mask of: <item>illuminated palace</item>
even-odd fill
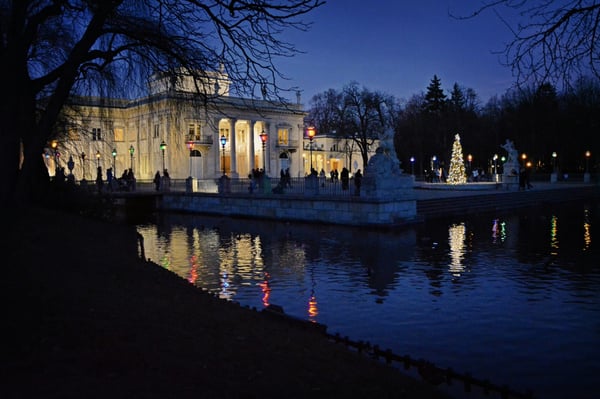
[[[95,180],[98,166],[102,168],[104,178],[109,167],[117,178],[130,167],[138,180],[151,180],[155,173],[167,169],[172,179],[214,179],[225,173],[231,178],[246,177],[255,169],[265,169],[269,176],[278,176],[281,170],[289,169],[291,176],[304,176],[310,172],[310,156],[315,166],[326,171],[346,167],[353,172],[363,167],[359,153],[348,152],[348,142],[319,134],[309,141],[304,120],[306,113],[302,108],[298,94],[296,103],[274,103],[270,101],[233,97],[229,95],[230,81],[224,72],[207,72],[208,83],[202,87],[210,87],[213,92],[211,102],[202,102],[196,92],[197,86],[190,75],[174,82],[164,75],[157,75],[149,86],[148,97],[131,100],[85,97],[73,97],[65,114],[68,122],[56,141],[50,143],[44,154],[50,176],[54,174],[56,166],[71,166],[75,179]]]

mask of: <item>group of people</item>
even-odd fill
[[[107,190],[112,191],[135,191],[136,180],[132,168],[125,169],[123,173],[119,179],[115,178],[111,167],[106,170],[107,179],[106,180],[107,186]],[[102,167],[98,165],[97,170],[97,174],[95,182],[99,192],[102,192],[104,188],[104,182],[103,178]]]
[[[164,169],[162,178],[159,171],[158,170],[154,176],[153,182],[155,186],[155,190],[158,191],[169,191],[170,185],[170,177],[167,169]]]
[[[330,179],[331,183],[337,183],[338,180],[341,181],[341,187],[343,191],[349,190],[350,184],[350,173],[349,168],[343,167],[340,173],[337,169],[332,169],[330,172]],[[353,177],[355,189],[355,194],[359,195],[362,182],[362,173],[359,168]],[[322,168],[318,174],[315,168],[311,168],[311,175],[319,177],[320,183],[322,187],[324,187],[326,176],[325,172]]]

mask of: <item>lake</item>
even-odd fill
[[[595,398],[600,367],[600,288],[599,241],[600,203],[584,201],[498,213],[486,213],[430,221],[392,231],[316,224],[289,223],[182,214],[160,214],[153,220],[136,226],[145,239],[146,257],[215,295],[259,310],[270,304],[280,305],[286,314],[326,325],[328,331],[390,349],[397,354],[430,361],[435,364],[523,392],[531,390],[536,398]]]

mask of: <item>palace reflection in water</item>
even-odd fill
[[[589,397],[572,393],[575,386],[583,392],[594,387],[600,356],[600,269],[598,265],[598,243],[594,241],[593,228],[598,222],[600,210],[598,203],[574,203],[555,208],[543,207],[506,214],[489,214],[435,221],[393,231],[363,230],[355,228],[170,214],[162,215],[153,223],[137,226],[145,238],[146,256],[194,284],[229,300],[260,309],[270,304],[281,305],[287,314],[327,325],[330,333],[338,332],[355,340],[365,340],[396,352],[430,360],[442,367],[449,367],[519,389],[531,389],[539,397],[562,397],[568,390],[570,398]]]

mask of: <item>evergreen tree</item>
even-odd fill
[[[456,133],[451,156],[449,172],[447,183],[452,184],[459,184],[466,183],[466,174],[462,151],[462,147],[460,141],[460,135]]]
[[[441,80],[435,74],[427,88],[427,91],[425,97],[425,110],[432,113],[440,115],[445,108],[446,104],[446,95],[443,91],[441,84]]]

